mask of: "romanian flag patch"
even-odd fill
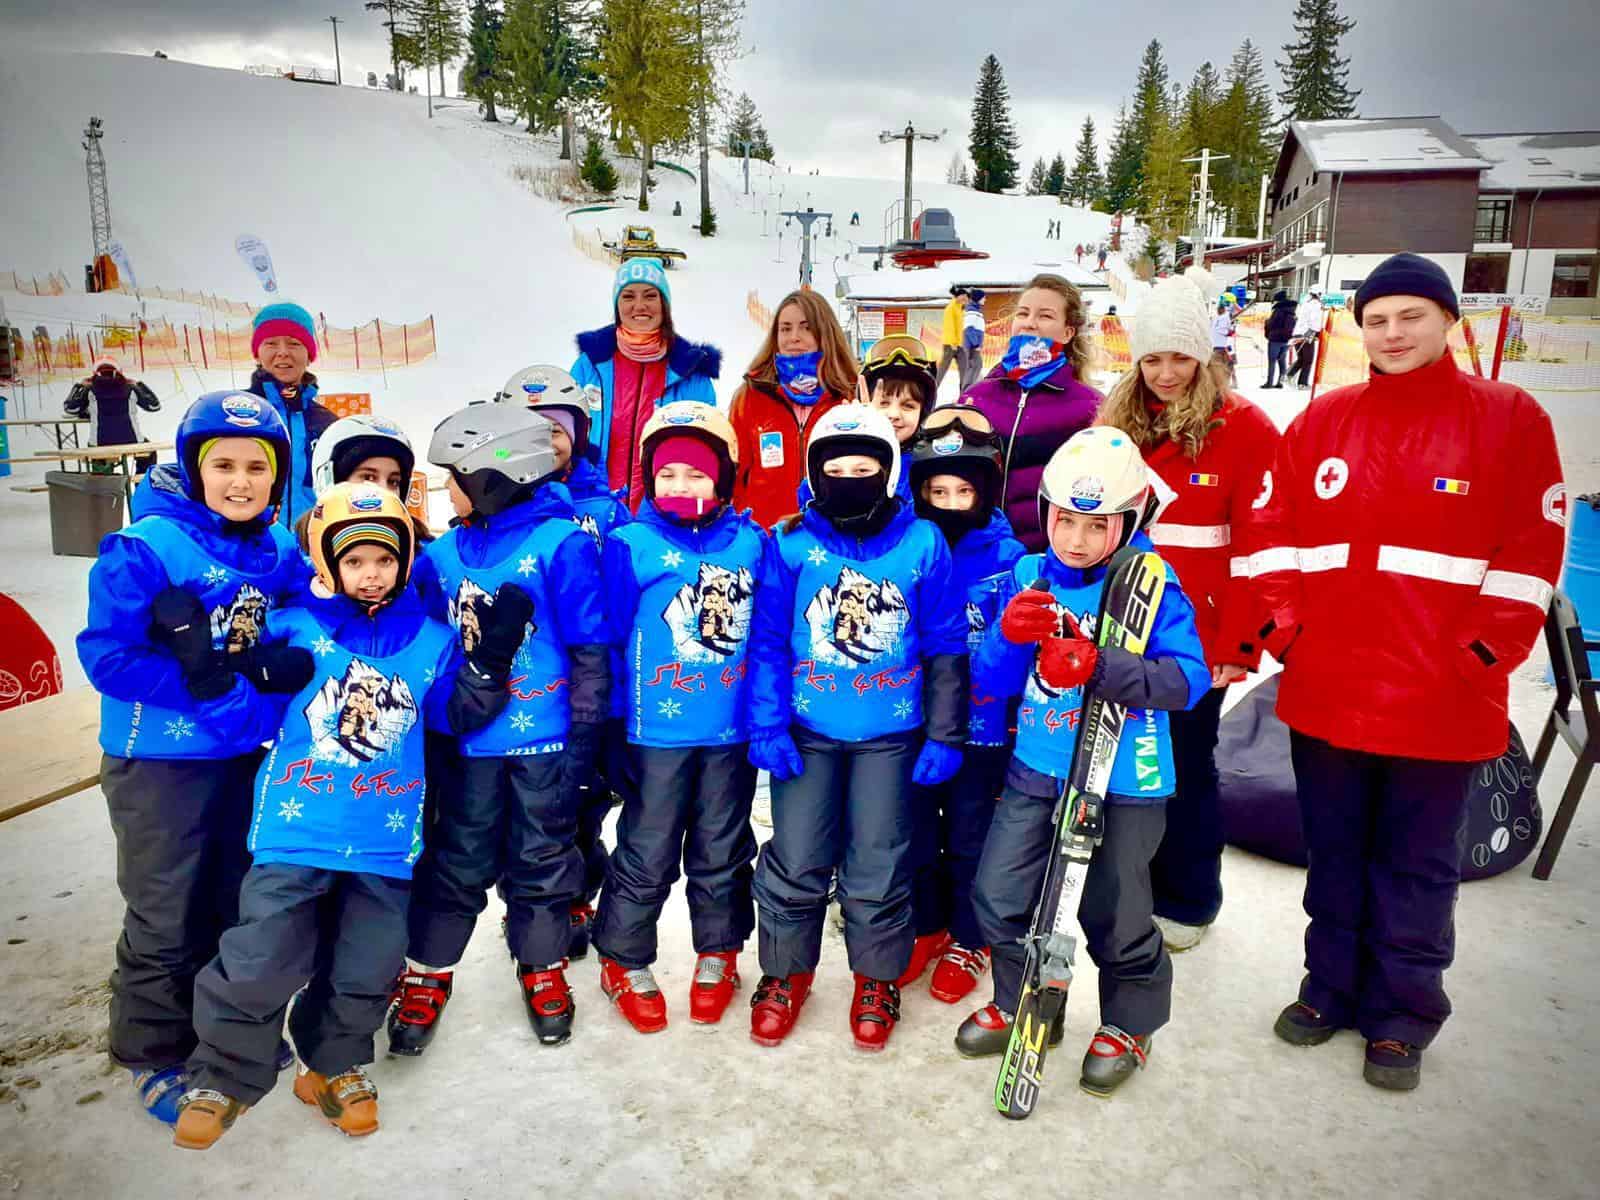
[[[1190,485],[1194,486],[1215,487],[1219,485],[1220,479],[1217,474],[1201,473],[1191,473],[1189,480]]]
[[[1440,477],[1435,477],[1432,488],[1435,492],[1459,495],[1465,495],[1469,493],[1470,481]]]

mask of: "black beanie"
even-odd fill
[[[1454,318],[1459,320],[1460,312],[1456,292],[1444,270],[1433,261],[1412,253],[1398,253],[1385,260],[1366,278],[1357,291],[1354,303],[1354,316],[1359,325],[1365,304],[1375,299],[1396,295],[1416,296],[1434,301]]]

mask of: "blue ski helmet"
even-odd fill
[[[238,437],[261,439],[272,445],[276,459],[276,470],[269,501],[269,508],[279,503],[291,470],[290,438],[284,422],[270,402],[251,393],[232,391],[217,391],[202,395],[193,402],[182,418],[175,437],[176,453],[186,492],[192,499],[202,500],[203,492],[199,477],[199,454],[205,443],[213,438]]]

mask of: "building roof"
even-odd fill
[[[1600,131],[1546,132],[1474,134],[1464,136],[1491,165],[1481,178],[1480,187],[1484,191],[1589,188],[1600,188]]]
[[[1061,275],[1083,292],[1105,291],[1108,286],[1102,277],[1071,261],[1038,261],[1029,263],[988,260],[951,261],[936,268],[905,271],[886,268],[881,271],[855,271],[839,277],[838,298],[862,301],[948,303],[950,286],[959,285],[989,290],[1019,290],[1034,276],[1046,272]]]
[[[1282,188],[1297,146],[1303,148],[1316,172],[1391,173],[1420,171],[1483,170],[1493,165],[1470,143],[1436,115],[1370,119],[1347,119],[1289,122],[1271,184],[1271,194],[1277,195]]]

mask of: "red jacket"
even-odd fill
[[[1437,363],[1403,375],[1382,376],[1320,396],[1289,425],[1260,493],[1249,565],[1271,612],[1264,645],[1285,660],[1277,711],[1290,727],[1338,746],[1377,754],[1446,761],[1484,761],[1504,753],[1508,738],[1508,678],[1538,637],[1562,559],[1567,502],[1550,418],[1530,395],[1514,386],[1461,374],[1448,353]]]
[[[640,447],[640,437],[664,392],[667,378],[667,361],[639,363],[618,352],[614,359],[613,413],[610,426],[610,442],[606,459],[608,483],[612,490],[628,488],[628,507],[635,512],[645,496]]]
[[[1248,399],[1229,393],[1217,417],[1219,424],[1208,433],[1197,458],[1190,460],[1179,445],[1167,439],[1144,455],[1146,462],[1176,494],[1150,532],[1151,540],[1182,581],[1184,591],[1193,602],[1208,665],[1234,664],[1255,668],[1260,658],[1260,631],[1267,611],[1246,568],[1251,505],[1260,492],[1264,472],[1270,467],[1280,434],[1270,418]]]
[[[810,407],[803,428],[775,383],[747,378],[730,405],[729,417],[738,437],[739,460],[734,490],[734,508],[750,508],[757,522],[767,528],[798,510],[797,492],[805,476],[804,445],[820,417],[843,401],[829,392]]]

